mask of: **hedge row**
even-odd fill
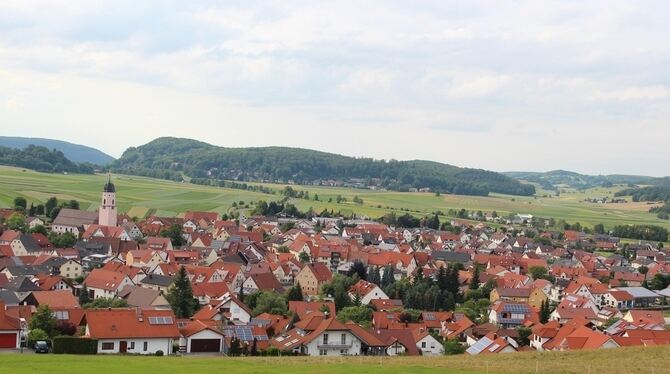
[[[96,339],[83,338],[67,336],[58,336],[53,339],[53,353],[60,354],[97,354],[98,340]]]

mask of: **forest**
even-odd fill
[[[251,148],[224,148],[193,140],[176,138],[159,138],[142,146],[128,148],[121,157],[111,165],[115,172],[153,177],[179,181],[186,177],[198,179],[199,184],[204,184],[202,179],[211,179],[213,184],[220,184],[220,180],[288,183],[326,185],[333,183],[354,187],[367,188],[371,186],[397,191],[426,188],[432,191],[466,195],[487,196],[490,192],[528,196],[534,194],[535,187],[498,173],[477,169],[462,168],[436,162],[417,160],[412,161],[380,160],[369,158],[357,158],[298,148],[273,147]]]
[[[94,172],[94,165],[86,163],[78,164],[73,162],[66,158],[62,152],[57,150],[50,150],[46,147],[30,145],[22,149],[17,149],[0,146],[0,164],[26,168],[43,172],[52,172],[56,173],[67,172],[90,174]]]

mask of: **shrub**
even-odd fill
[[[155,352],[155,355],[158,356],[164,356],[164,352],[161,350],[159,350]]]
[[[60,354],[97,354],[98,339],[81,338],[69,336],[58,336],[53,339],[53,353]]]

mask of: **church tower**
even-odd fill
[[[104,186],[101,204],[99,211],[99,217],[98,224],[106,226],[117,226],[117,211],[115,203],[116,196],[115,195],[115,187],[111,180],[111,174],[108,178],[108,182]]]

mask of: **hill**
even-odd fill
[[[245,148],[225,148],[190,139],[174,138],[159,138],[144,145],[127,149],[119,159],[112,163],[113,170],[120,173],[156,177],[178,181],[185,177],[245,181],[259,181],[313,185],[338,185],[363,188],[372,187],[400,191],[428,188],[434,191],[447,192],[457,194],[487,196],[490,192],[529,196],[535,192],[534,187],[498,173],[476,169],[463,168],[435,162],[419,160],[407,161],[387,160],[376,160],[369,158],[357,158],[299,148],[273,147]]]
[[[640,184],[663,185],[669,182],[670,177],[658,178],[645,176],[625,175],[597,175],[597,176],[581,174],[575,172],[562,170],[554,170],[547,172],[503,172],[504,175],[520,180],[539,184],[543,188],[549,190],[555,190],[559,187],[565,187],[577,189],[586,189],[596,187],[608,187],[617,184],[628,184],[635,185]]]
[[[54,149],[49,149],[43,146],[29,145],[27,147],[19,149],[0,146],[0,164],[27,168],[44,172],[72,172],[88,174],[93,173],[94,169],[92,164],[88,163],[77,164],[66,158],[61,151]]]
[[[344,357],[246,357],[242,358],[197,356],[175,357],[145,357],[130,355],[106,355],[88,356],[66,355],[25,355],[6,353],[2,355],[3,368],[12,373],[81,373],[104,372],[143,373],[157,372],[166,373],[178,373],[218,371],[240,373],[289,373],[293,374],[312,373],[383,373],[387,374],[402,373],[508,373],[520,374],[529,373],[591,373],[596,374],[627,373],[669,373],[667,366],[667,356],[670,352],[669,346],[653,346],[594,350],[536,353],[530,352],[473,356],[464,355],[435,357],[426,356],[416,357],[376,357],[372,356]]]
[[[16,137],[0,136],[0,146],[18,149],[22,149],[30,145],[42,146],[51,150],[55,149],[62,152],[66,158],[75,163],[89,163],[97,165],[105,165],[113,161],[113,157],[101,151],[91,147],[53,139],[36,138]]]

